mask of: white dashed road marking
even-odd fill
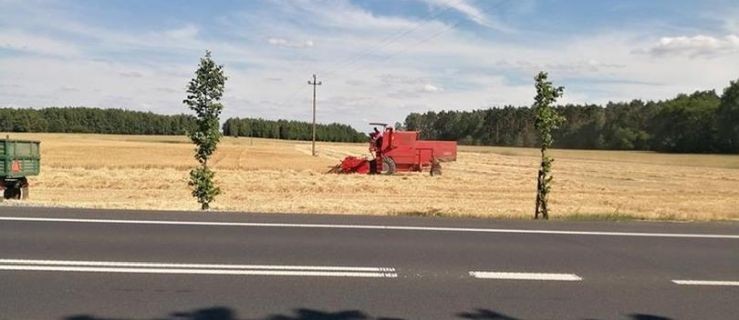
[[[582,278],[575,274],[557,273],[535,273],[513,272],[502,272],[480,271],[469,271],[470,276],[480,279],[514,280],[527,280],[550,281],[582,281]]]
[[[739,286],[739,281],[718,281],[696,280],[672,280],[673,283],[680,285],[703,286]]]

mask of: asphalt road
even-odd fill
[[[63,319],[67,320],[138,319],[220,320],[267,319],[272,320],[439,319],[739,319],[739,223],[699,223],[519,221],[394,217],[285,215],[123,211],[0,207],[0,319]]]

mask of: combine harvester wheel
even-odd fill
[[[442,170],[441,164],[438,160],[434,159],[432,162],[430,171],[430,175],[433,176],[441,175],[442,173],[441,168]]]
[[[384,174],[391,175],[396,173],[396,164],[394,160],[392,158],[388,157],[383,157],[382,173]]]

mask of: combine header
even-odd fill
[[[397,172],[419,172],[427,170],[433,175],[441,175],[441,162],[456,161],[457,153],[457,141],[441,141],[419,140],[419,131],[397,131],[383,123],[370,123],[370,125],[380,126],[385,129],[381,132],[376,129],[370,135],[369,150],[372,155],[373,159],[348,156],[331,171],[341,173],[380,174],[393,174]]]

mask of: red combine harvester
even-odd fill
[[[419,140],[419,131],[397,131],[382,123],[369,123],[372,125],[385,127],[382,133],[376,129],[370,136],[370,143],[369,150],[375,159],[363,158],[348,156],[335,168],[334,172],[345,173],[376,174],[393,174],[397,172],[420,172],[428,169],[433,176],[441,174],[441,162],[456,161],[457,153],[457,141],[441,141]]]

